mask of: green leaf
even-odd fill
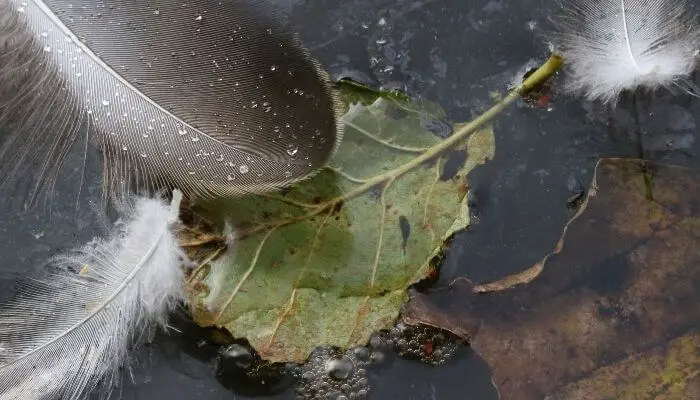
[[[456,125],[452,135],[441,141],[426,128],[424,123],[445,115],[438,106],[423,102],[419,108],[409,106],[397,96],[378,96],[374,102],[360,101],[351,106],[344,118],[347,125],[345,138],[334,160],[335,165],[281,194],[243,198],[223,204],[209,204],[218,220],[225,219],[234,224],[238,236],[235,251],[211,263],[218,251],[203,256],[196,243],[211,241],[206,233],[193,232],[195,237],[182,244],[195,259],[205,259],[189,278],[191,312],[198,324],[222,326],[236,337],[247,338],[262,357],[270,361],[304,361],[315,346],[328,345],[347,347],[364,344],[372,332],[391,326],[406,298],[405,288],[433,273],[430,265],[453,234],[469,225],[466,176],[472,169],[494,156],[494,139],[492,129],[483,127],[508,106],[550,78],[562,65],[562,58],[553,54],[539,69],[488,110],[469,123]]]
[[[406,288],[431,273],[431,262],[452,234],[468,226],[469,220],[466,198],[466,175],[475,167],[494,156],[494,138],[491,128],[476,131],[451,150],[416,164],[416,159],[442,140],[423,127],[434,116],[425,114],[426,107],[416,108],[389,98],[379,98],[369,105],[353,104],[344,118],[346,126],[345,137],[330,167],[281,194],[243,198],[208,207],[215,210],[215,218],[229,220],[237,229],[238,239],[233,252],[213,262],[195,276],[193,314],[198,324],[224,327],[235,337],[246,338],[263,358],[275,362],[305,360],[315,346],[330,345],[344,348],[365,344],[372,332],[391,326],[397,317],[401,306],[407,299]],[[445,168],[448,158],[457,163]]]

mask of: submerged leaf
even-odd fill
[[[581,400],[599,398],[626,400],[652,399],[657,400],[683,400],[700,398],[700,333],[692,333],[610,365],[601,367],[591,375],[565,387],[554,395],[552,399]]]
[[[697,385],[700,368],[696,334],[686,334],[700,327],[700,269],[700,184],[697,179],[697,171],[636,160],[606,159],[599,162],[588,196],[577,216],[569,224],[554,252],[527,271],[487,285],[475,285],[461,277],[447,289],[414,294],[404,310],[404,321],[411,323],[423,323],[448,330],[470,340],[472,346],[490,365],[502,399],[549,399],[684,399],[697,398]]]
[[[194,317],[199,324],[222,326],[236,337],[245,337],[262,357],[271,361],[304,361],[315,346],[329,345],[347,348],[365,343],[373,331],[390,327],[407,297],[406,287],[432,274],[431,261],[455,232],[468,227],[469,217],[466,199],[466,175],[475,167],[493,157],[494,139],[491,128],[477,131],[448,151],[434,154],[431,147],[443,141],[429,129],[436,107],[413,107],[394,98],[379,97],[373,102],[352,104],[344,118],[346,129],[345,138],[330,166],[312,179],[294,186],[283,194],[250,197],[208,206],[218,217],[228,219],[236,228],[238,236],[234,251],[200,270],[194,277]]]

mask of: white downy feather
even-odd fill
[[[154,326],[166,326],[168,313],[182,299],[184,278],[181,266],[185,257],[172,230],[173,224],[177,222],[181,193],[175,190],[171,206],[157,199],[139,198],[128,209],[128,213],[116,223],[115,230],[107,240],[95,239],[86,246],[52,259],[47,275],[20,284],[18,294],[6,304],[0,304],[0,400],[74,400],[86,398],[98,388],[105,398],[116,382],[118,370],[127,360],[129,347]]]
[[[691,93],[688,77],[696,67],[700,34],[695,23],[695,18],[688,13],[683,0],[574,0],[562,2],[563,13],[554,21],[557,29],[552,39],[556,51],[564,57],[569,69],[567,85],[570,90],[583,95],[590,100],[616,101],[621,92],[638,88],[656,89],[663,86],[671,90],[680,89]]]

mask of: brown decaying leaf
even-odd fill
[[[465,278],[457,279],[450,287],[423,294],[414,293],[403,311],[404,321],[441,327],[466,338],[491,367],[502,399],[621,399],[692,398],[698,391],[700,364],[697,331],[700,326],[700,186],[698,171],[635,160],[605,159],[598,163],[591,191],[579,214],[570,224],[547,264],[539,263],[539,271],[530,269],[528,278],[511,277],[489,286],[473,285]],[[683,357],[673,359],[674,367],[662,373],[655,370],[657,365],[670,363],[670,349],[684,348]]]

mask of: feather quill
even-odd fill
[[[0,0],[0,124],[12,133],[5,134],[0,153],[0,180],[16,176],[31,165],[38,168],[38,177],[30,188],[30,201],[50,191],[62,161],[76,139],[85,135],[104,152],[105,184],[111,195],[168,187],[179,187],[186,195],[205,197],[235,196],[270,191],[307,178],[326,163],[341,141],[340,104],[327,73],[302,45],[277,8],[262,0],[161,0]]]
[[[0,399],[45,400],[74,400],[86,398],[94,390],[104,388],[105,397],[116,382],[118,369],[128,358],[128,349],[140,336],[158,326],[166,327],[168,313],[183,299],[184,274],[181,267],[185,257],[171,228],[177,221],[181,194],[175,190],[171,206],[157,199],[140,198],[123,211],[129,211],[117,223],[110,238],[94,240],[86,246],[53,259],[45,276],[26,280],[19,284],[17,294],[0,307]]]
[[[571,91],[584,95],[587,99],[613,103],[623,91],[640,88],[653,89],[664,87],[673,91],[679,88],[692,93],[689,76],[696,68],[700,38],[695,19],[688,11],[683,0],[574,0],[561,3],[562,13],[554,22],[556,26],[552,39],[556,51],[562,54],[567,61],[569,75],[566,84]]]

